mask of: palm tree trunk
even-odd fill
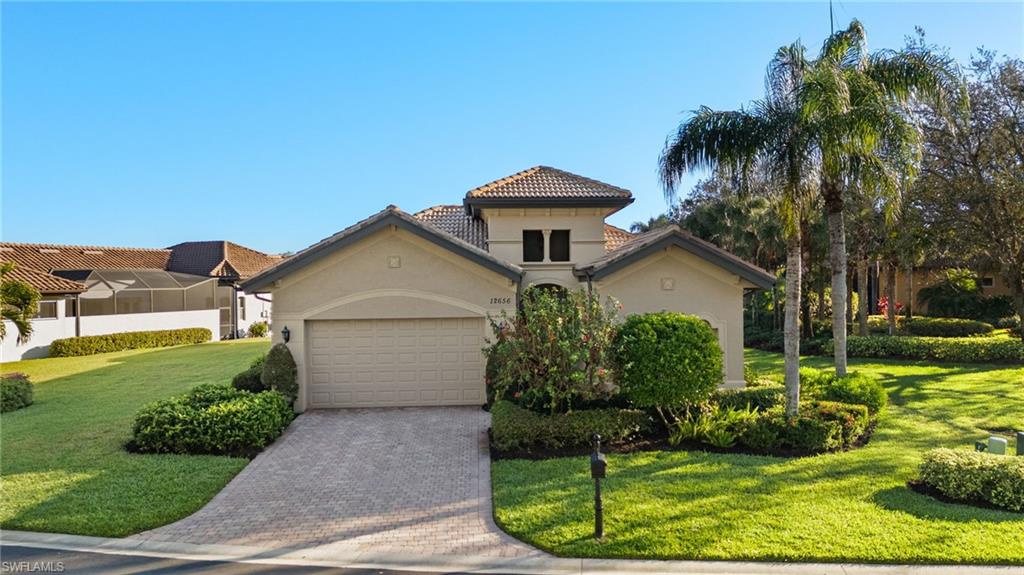
[[[1013,295],[1013,299],[1017,310],[1018,315],[1021,319],[1020,332],[1022,341],[1024,341],[1024,281],[1018,281],[1011,285]],[[1024,280],[1024,274],[1022,274],[1022,280]]]
[[[793,233],[787,240],[786,281],[785,291],[784,360],[786,396],[786,415],[793,416],[798,415],[800,391],[799,357],[800,343],[799,318],[801,294],[802,254],[800,233]]]
[[[890,262],[886,267],[887,282],[886,291],[886,297],[888,302],[886,311],[888,326],[888,332],[889,336],[896,335],[897,330],[896,323],[896,293],[897,265]]]
[[[847,304],[847,285],[846,281],[847,263],[845,228],[842,206],[840,201],[838,210],[829,210],[828,217],[828,224],[830,244],[831,290],[831,300],[833,312],[832,327],[836,374],[841,377],[847,374],[847,355],[846,344],[847,332],[845,311]]]
[[[857,268],[858,296],[858,334],[866,337],[869,333],[869,328],[868,319],[870,298],[868,294],[869,290],[869,263],[862,250],[858,255]]]

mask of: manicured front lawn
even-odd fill
[[[0,476],[2,480],[0,524],[3,528],[120,537],[162,525],[187,516],[201,507],[247,464],[247,460],[227,457],[129,454],[121,447],[130,438],[133,415],[143,404],[182,392],[201,383],[226,383],[270,346],[266,341],[241,341],[152,350],[139,350],[83,357],[43,359],[4,364],[1,370],[27,372],[35,384],[35,403],[27,408],[0,416]]]
[[[628,558],[731,559],[937,563],[1024,563],[1024,515],[942,503],[909,490],[905,483],[915,476],[921,453],[934,446],[965,447],[995,431],[1007,435],[1010,429],[1024,429],[1024,367],[853,360],[853,369],[881,376],[891,399],[869,444],[859,450],[797,459],[697,452],[655,452],[609,456],[609,475],[604,484],[605,541],[593,541],[592,483],[586,458],[570,458],[542,461],[497,461],[492,468],[495,514],[500,525],[513,536],[561,556]],[[781,355],[747,350],[748,362],[761,371],[782,369]],[[806,365],[828,367],[828,358],[813,358]]]

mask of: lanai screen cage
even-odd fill
[[[80,308],[77,312],[84,316],[203,310],[217,309],[217,279],[180,273],[149,269],[130,270],[126,269],[104,269],[100,270],[64,270],[51,273],[86,284],[88,290],[80,295]]]

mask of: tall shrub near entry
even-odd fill
[[[667,424],[666,413],[677,420],[676,410],[707,401],[718,386],[724,382],[723,355],[714,331],[705,321],[697,317],[678,313],[663,312],[629,316],[620,328],[614,343],[618,383],[624,396],[637,407],[657,409]]]
[[[489,319],[496,338],[485,350],[488,360],[488,397],[496,400],[507,399],[527,408],[554,414],[571,411],[575,403],[609,396],[613,386],[610,369],[610,346],[613,335],[613,320],[618,312],[618,305],[610,298],[603,303],[596,293],[580,290],[559,292],[531,287],[524,291],[519,312],[513,318],[504,313]]]
[[[282,343],[274,345],[268,353],[264,362],[261,380],[265,388],[277,391],[292,404],[298,396],[297,367],[293,357],[286,345]]]

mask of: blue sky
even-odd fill
[[[661,212],[666,208],[656,176],[656,161],[667,134],[698,105],[732,109],[761,94],[764,67],[776,47],[800,39],[814,51],[828,32],[828,2],[748,3],[577,4],[245,4],[101,4],[3,3],[2,12],[2,240],[160,247],[187,240],[229,239],[269,252],[298,250],[393,203],[410,212],[439,203],[458,203],[468,189],[536,164],[551,165],[631,189],[637,202],[611,219],[620,226]],[[861,3],[835,2],[837,28],[856,16],[866,25],[872,49],[901,46],[916,24],[963,61],[981,46],[1019,57],[1024,55],[1024,3]]]

